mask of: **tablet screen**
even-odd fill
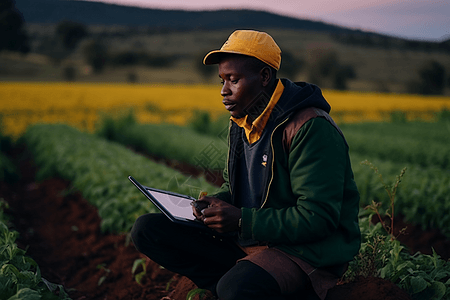
[[[178,196],[159,192],[153,190],[147,189],[148,192],[161,203],[161,205],[165,207],[174,217],[187,219],[191,220],[195,220],[195,216],[193,214],[191,203],[193,200]]]

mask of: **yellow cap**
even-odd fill
[[[203,60],[204,65],[217,64],[219,61],[219,57],[221,53],[229,53],[246,55],[254,57],[268,64],[277,70],[279,70],[281,63],[281,50],[271,36],[267,33],[250,30],[237,30],[231,34],[220,50],[215,50],[208,53]]]

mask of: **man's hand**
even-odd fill
[[[238,224],[241,217],[241,210],[234,206],[217,198],[205,196],[196,201],[198,208],[193,205],[193,210],[194,216],[198,219],[203,221],[205,225],[221,233],[236,231],[239,229]]]

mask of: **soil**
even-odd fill
[[[126,234],[120,235],[103,234],[100,229],[100,219],[95,208],[86,201],[79,192],[73,191],[69,182],[59,178],[51,178],[38,183],[34,180],[34,166],[30,160],[21,160],[20,167],[22,174],[21,181],[13,184],[0,183],[0,196],[10,203],[9,213],[13,218],[14,228],[21,234],[17,242],[21,248],[27,248],[27,254],[35,260],[41,268],[42,276],[51,282],[63,285],[72,299],[157,299],[184,300],[188,292],[196,287],[190,280],[162,268],[152,261],[138,253]],[[358,278],[354,282],[338,285],[329,292],[327,300],[394,299],[409,300],[408,294],[390,282],[377,278]],[[432,247],[445,259],[449,258],[450,242],[442,235],[435,231],[423,231],[416,227],[408,225],[408,233],[401,238],[411,250],[428,253]],[[136,282],[131,271],[133,264],[136,259],[144,259],[147,271],[140,285]],[[405,224],[399,222],[398,227],[403,228]],[[139,267],[137,273],[143,270]]]

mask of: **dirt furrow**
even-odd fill
[[[141,285],[137,283],[131,272],[134,261],[143,257],[137,252],[126,234],[122,235],[104,235],[100,229],[100,219],[97,213],[97,209],[88,203],[79,192],[73,190],[67,181],[57,178],[48,179],[38,183],[34,181],[34,169],[29,159],[21,162],[22,181],[12,184],[1,184],[1,195],[11,205],[8,214],[12,215],[15,229],[21,234],[17,242],[22,249],[27,248],[27,254],[35,260],[41,268],[42,276],[53,283],[62,284],[67,290],[72,299],[160,299],[168,294],[173,289],[166,290],[167,283],[174,277],[173,273],[161,268],[153,262],[147,259],[147,276],[144,276]]]

